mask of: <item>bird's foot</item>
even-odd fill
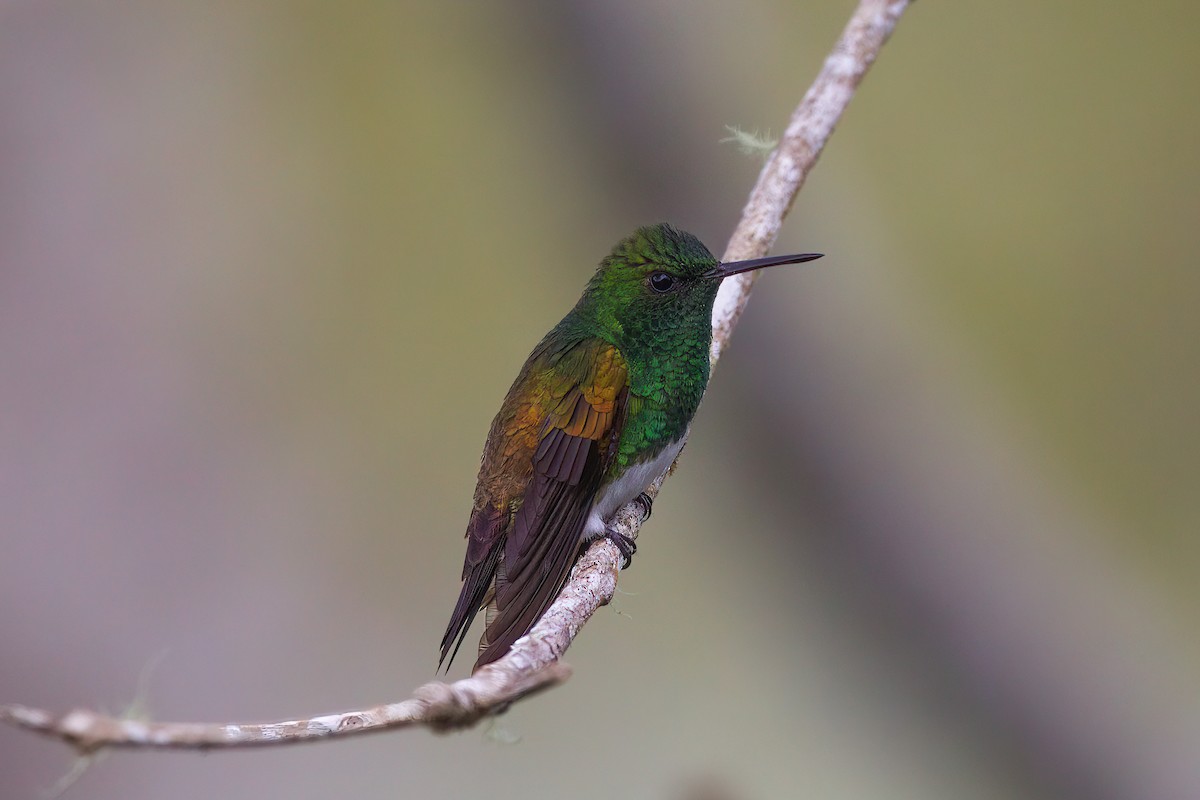
[[[604,536],[615,545],[621,554],[623,561],[620,568],[623,570],[629,567],[632,561],[633,556],[637,550],[637,546],[634,539],[616,531],[611,528],[607,528]]]
[[[641,522],[644,523],[649,519],[652,513],[653,501],[651,497],[646,493],[642,492],[635,498],[634,502],[638,503],[642,510]]]

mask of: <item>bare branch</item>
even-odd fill
[[[440,732],[468,727],[487,716],[502,712],[519,699],[567,680],[571,669],[559,660],[590,616],[614,597],[620,554],[610,540],[598,539],[580,558],[560,595],[527,636],[517,641],[505,657],[454,683],[432,682],[418,688],[408,700],[367,709],[267,724],[161,723],[109,717],[84,709],[60,715],[16,705],[0,705],[0,720],[68,742],[86,755],[107,747],[198,749],[289,744],[421,725]],[[794,199],[857,88],[911,0],[862,0],[813,84],[794,113],[780,143],[766,161],[723,257],[727,261],[759,257],[769,250]],[[716,363],[748,299],[756,273],[745,273],[723,281],[713,314],[712,363]],[[611,525],[626,536],[636,537],[642,521],[636,502],[619,511]],[[654,497],[665,478],[663,474],[647,492]]]
[[[866,73],[894,29],[909,0],[863,0],[850,20],[810,89],[794,112],[782,139],[765,164],[743,210],[742,217],[727,246],[723,260],[731,261],[761,257],[774,244],[781,226],[795,198]],[[722,281],[713,315],[712,363],[716,362],[748,300],[757,272],[746,272]]]
[[[59,716],[45,711],[17,705],[0,705],[0,720],[65,741],[86,756],[106,747],[177,749],[206,749],[218,747],[247,747],[310,742],[335,736],[346,736],[421,725],[443,732],[472,725],[477,721],[508,707],[515,701],[568,679],[571,668],[554,660],[539,669],[517,662],[489,664],[472,676],[452,684],[432,682],[419,687],[408,700],[367,709],[318,716],[306,719],[261,724],[209,723],[160,723],[108,716],[80,708]]]

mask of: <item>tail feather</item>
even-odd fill
[[[441,653],[438,665],[440,671],[444,661],[446,670],[450,667],[476,614],[488,601],[500,553],[503,548],[503,539],[494,543],[483,559],[472,567],[464,578],[462,589],[441,643]]]
[[[488,633],[499,614],[498,595],[507,582],[506,570],[503,559],[500,559],[496,567],[495,578],[492,591],[484,599],[482,605],[484,613],[484,631],[481,636],[477,650],[477,657],[481,656],[488,648],[491,643]]]

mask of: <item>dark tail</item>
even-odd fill
[[[444,661],[447,672],[451,665],[474,618],[483,605],[491,587],[499,556],[503,546],[503,538],[492,545],[485,558],[471,568],[465,576],[461,592],[442,640],[438,669],[441,670]]]

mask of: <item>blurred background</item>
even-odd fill
[[[436,648],[458,590],[464,530],[486,427],[531,346],[569,309],[599,258],[636,225],[665,220],[696,233],[720,254],[761,164],[720,141],[727,125],[778,134],[852,11],[851,1],[660,2],[83,4],[9,0],[0,11],[0,701],[124,710],[140,691],[155,719],[225,721],[289,718],[397,700],[434,675]],[[667,484],[614,604],[590,623],[567,657],[577,670],[569,684],[512,709],[493,729],[440,738],[419,730],[299,749],[213,754],[119,754],[92,768],[66,796],[97,798],[317,797],[848,798],[1194,798],[1200,796],[1200,544],[1200,314],[1200,154],[1199,8],[1187,2],[1062,4],[917,2],[902,20],[798,200],[775,251],[821,250],[821,263],[766,274],[717,372],[677,475]],[[0,728],[0,797],[35,798],[71,769],[66,747]]]

